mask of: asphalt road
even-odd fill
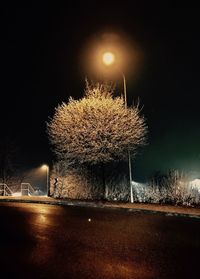
[[[200,270],[200,219],[185,217],[179,217],[157,213],[131,212],[120,209],[105,209],[82,207],[67,207],[48,205],[34,204],[0,203],[0,278],[57,278],[75,279],[96,278],[94,279],[121,278],[131,279],[148,278],[158,279],[167,278],[199,278]]]

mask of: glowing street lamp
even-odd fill
[[[109,66],[110,66],[115,63],[115,56],[112,52],[108,51],[110,52],[104,52],[102,56],[102,61],[104,65]],[[132,168],[131,161],[130,150],[128,150],[128,156],[129,174],[130,192],[131,199],[131,203],[133,203],[133,198],[132,181]],[[124,96],[124,104],[126,110],[127,108],[127,90],[125,74],[121,71],[120,71],[122,75],[123,80]]]
[[[46,183],[47,191],[47,196],[49,196],[49,166],[45,164],[41,166],[41,169],[45,171],[46,171],[46,176],[47,176],[46,180],[47,184]]]
[[[113,64],[115,61],[115,55],[111,52],[105,52],[102,57],[103,63],[108,66]]]

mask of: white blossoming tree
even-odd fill
[[[57,107],[54,115],[47,125],[48,132],[50,141],[56,154],[59,159],[68,162],[68,165],[74,166],[87,165],[104,165],[113,161],[126,159],[128,149],[134,156],[139,146],[145,145],[147,129],[144,118],[140,114],[139,106],[134,106],[126,109],[124,105],[124,101],[122,97],[113,97],[113,88],[104,84],[91,84],[86,83],[86,88],[84,98],[77,100],[70,98],[68,103],[63,103]]]

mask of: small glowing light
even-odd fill
[[[91,219],[89,217],[88,222],[91,222]]]
[[[45,164],[41,166],[41,169],[46,170],[48,169],[48,165],[45,165]]]
[[[105,52],[103,55],[102,60],[103,58],[103,62],[104,64],[109,66],[110,65],[114,63],[115,57],[113,53],[109,52]]]

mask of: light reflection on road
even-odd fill
[[[76,207],[64,207],[52,205],[6,203],[5,205],[0,204],[4,224],[1,228],[0,233],[5,229],[4,238],[10,230],[10,220],[13,220],[13,234],[9,235],[8,242],[8,246],[12,236],[14,244],[15,239],[21,240],[20,235],[16,236],[17,233],[23,234],[24,244],[22,241],[20,251],[23,261],[23,266],[27,266],[27,270],[34,272],[32,276],[29,274],[28,278],[47,278],[54,279],[67,278],[124,279],[131,279],[135,278],[139,279],[186,278],[196,278],[192,276],[198,266],[198,257],[196,256],[200,248],[200,222],[198,219],[186,218],[179,218],[171,216],[166,217],[159,214],[146,214],[139,212],[128,212],[120,210],[114,210],[96,209]],[[9,252],[13,250],[13,245],[4,251]],[[18,254],[18,243],[13,254]],[[21,261],[16,258],[16,262],[20,267]],[[1,260],[5,261],[10,256],[4,257]],[[9,217],[6,220],[6,210]],[[24,259],[22,254],[26,252]],[[181,266],[181,269],[177,269],[177,266]],[[22,276],[19,278],[26,278]]]

